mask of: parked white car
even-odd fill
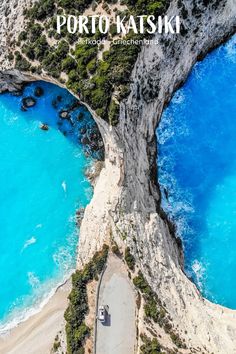
[[[106,319],[109,307],[106,305],[101,305],[100,307],[99,305],[98,312],[98,317],[97,317],[100,322],[106,322]]]

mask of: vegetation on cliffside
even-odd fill
[[[143,297],[144,301],[144,311],[147,321],[151,320],[158,324],[159,326],[163,328],[177,348],[186,348],[186,345],[172,326],[171,319],[157,295],[151,288],[141,271],[139,271],[137,276],[134,277],[133,282],[135,286],[141,293]],[[143,346],[142,353],[162,353],[161,348],[158,341],[149,339],[145,336],[141,336],[142,341],[144,342]],[[158,347],[160,349],[153,351],[149,351],[154,347]]]
[[[126,262],[128,266],[131,271],[134,271],[135,267],[135,259],[133,255],[131,254],[130,249],[128,246],[125,250],[125,255],[124,257]]]
[[[140,348],[141,354],[167,354],[162,351],[162,348],[160,344],[156,338],[151,339],[149,338],[145,335],[141,335],[141,338],[143,343]]]
[[[163,14],[167,9],[170,0],[121,0],[123,12],[119,10],[120,4],[116,0],[94,3],[90,0],[83,1],[61,0],[41,0],[25,11],[26,24],[24,29],[19,35],[17,45],[18,49],[15,53],[15,66],[20,70],[39,74],[43,72],[64,83],[75,93],[80,95],[83,100],[101,117],[113,125],[117,124],[119,115],[119,102],[129,94],[130,76],[142,44],[133,45],[113,44],[114,28],[108,36],[97,31],[94,35],[78,36],[78,34],[69,34],[64,28],[61,34],[56,33],[56,15],[62,14],[81,15],[89,6],[96,12],[96,6],[100,3],[108,15],[112,13],[129,15],[152,14],[156,16]],[[107,38],[111,42],[109,49],[104,51],[103,44],[80,42],[80,39],[101,40]],[[124,39],[142,39],[146,35],[130,33]]]
[[[87,291],[87,284],[93,280],[98,278],[98,276],[102,271],[106,262],[108,254],[108,246],[104,244],[102,251],[96,253],[93,257],[91,261],[81,270],[77,270],[72,276],[72,288],[71,292],[69,296],[69,305],[65,313],[66,326],[67,346],[67,354],[84,354],[84,344],[85,340],[90,333],[90,329],[85,322],[85,318],[89,310],[88,304]]]

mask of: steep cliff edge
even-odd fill
[[[93,113],[102,133],[106,150],[105,168],[102,170],[94,191],[94,197],[86,209],[80,232],[79,256],[78,265],[86,263],[105,241],[109,241],[111,237],[121,246],[128,245],[136,258],[136,262],[151,285],[165,306],[172,319],[174,326],[185,340],[188,347],[199,348],[199,352],[229,354],[236,353],[236,312],[211,303],[202,298],[194,284],[189,281],[182,270],[183,266],[182,251],[176,240],[171,234],[165,220],[159,214],[159,192],[155,177],[156,151],[155,130],[161,115],[164,105],[168,102],[176,88],[183,83],[196,60],[234,33],[236,26],[236,0],[210,0],[186,1],[173,1],[168,11],[169,16],[180,14],[183,24],[181,35],[157,36],[159,42],[144,46],[139,56],[132,74],[133,81],[128,99],[121,104],[119,126],[111,128]],[[4,67],[7,50],[1,50],[0,55],[1,69],[0,86],[2,90],[14,88],[14,82],[18,83],[32,79],[13,71],[9,74],[3,69],[9,69],[8,61]],[[9,12],[9,21],[14,20],[11,16],[18,8],[9,7],[6,0],[5,5]],[[16,32],[19,24],[12,22],[12,30]],[[1,35],[6,32],[0,31]]]

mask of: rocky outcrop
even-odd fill
[[[11,64],[9,60],[9,55],[12,49],[15,45],[16,40],[19,33],[23,27],[24,21],[23,10],[32,4],[37,0],[2,0],[0,3],[0,70],[2,69],[6,70],[12,68]]]
[[[24,97],[22,100],[22,108],[26,109],[35,106],[36,102],[37,101],[33,98],[35,97],[28,96],[30,97]]]
[[[181,35],[158,36],[159,44],[154,42],[144,46],[139,56],[132,74],[133,81],[129,98],[120,105],[120,124],[116,127],[110,127],[92,112],[103,136],[106,152],[105,163],[95,187],[93,199],[86,209],[80,231],[78,266],[88,261],[96,251],[101,248],[104,242],[114,238],[119,246],[128,245],[135,256],[137,263],[152,287],[156,291],[171,317],[174,326],[185,340],[188,348],[194,348],[201,353],[228,354],[236,353],[236,312],[211,303],[203,298],[195,286],[186,276],[183,271],[183,256],[180,244],[175,238],[170,227],[160,211],[160,198],[156,175],[156,141],[155,130],[165,105],[170,99],[173,93],[186,79],[194,63],[210,50],[234,33],[236,26],[236,0],[185,0],[177,1],[173,0],[168,11],[170,16],[180,14],[182,20]],[[10,72],[3,71],[0,78],[0,89],[13,88],[16,84],[29,79],[14,71]]]

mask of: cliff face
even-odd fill
[[[106,164],[95,189],[94,197],[86,211],[80,237],[80,261],[84,262],[90,254],[108,238],[112,228],[112,235],[120,245],[124,242],[129,245],[143,273],[166,306],[175,326],[189,347],[201,348],[201,352],[218,353],[236,353],[236,312],[213,304],[202,298],[194,284],[182,273],[182,254],[175,239],[171,236],[167,224],[158,214],[159,192],[155,183],[156,145],[155,130],[164,107],[177,87],[185,81],[194,63],[236,30],[236,1],[214,1],[206,8],[202,1],[184,1],[185,7],[178,8],[178,2],[173,1],[169,11],[169,16],[179,13],[183,20],[182,35],[173,35],[166,37],[157,37],[159,44],[151,44],[143,48],[132,74],[133,81],[131,93],[127,101],[121,105],[120,123],[118,127],[109,131],[102,121],[106,146]],[[90,225],[95,225],[93,230]],[[99,202],[99,210],[96,209]]]
[[[102,171],[95,187],[93,199],[86,209],[80,232],[78,265],[86,263],[105,241],[109,241],[112,236],[120,246],[129,245],[141,270],[166,307],[178,332],[186,341],[188,347],[199,348],[199,352],[229,354],[236,353],[236,312],[211,303],[202,298],[194,284],[189,281],[183,272],[183,259],[182,252],[164,219],[159,214],[159,191],[155,180],[156,172],[156,145],[155,130],[161,115],[164,105],[168,102],[176,88],[183,83],[197,59],[204,56],[208,51],[223,41],[236,30],[236,0],[213,0],[206,6],[209,1],[203,0],[172,1],[168,16],[180,14],[183,25],[181,35],[157,36],[159,42],[144,46],[139,56],[132,74],[133,81],[128,99],[121,104],[120,123],[116,128],[111,128],[92,112],[100,128],[105,143],[106,153],[105,167]],[[3,67],[0,79],[0,90],[14,89],[14,83],[32,79],[25,77],[14,71],[9,74],[3,69],[10,69],[4,62],[5,52],[1,51],[0,58]],[[13,24],[12,31],[17,31],[17,26]]]

